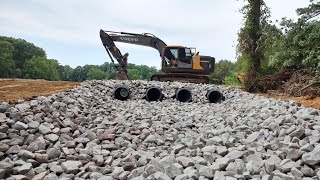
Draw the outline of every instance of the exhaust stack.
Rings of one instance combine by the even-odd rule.
[[[210,103],[221,103],[224,99],[224,97],[221,92],[220,92],[216,90],[210,90],[206,95],[206,96]]]
[[[177,90],[176,91],[175,97],[178,101],[183,102],[191,102],[192,100],[192,96],[191,91],[188,91],[190,90],[183,88],[181,88]]]
[[[147,101],[161,101],[163,99],[163,95],[160,89],[156,87],[151,87],[147,89],[145,97]]]
[[[117,87],[114,92],[114,98],[119,100],[124,101],[128,99],[129,99],[130,95],[130,92],[128,88],[123,86],[119,87]]]

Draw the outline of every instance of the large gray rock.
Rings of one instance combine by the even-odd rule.
[[[60,157],[61,151],[59,149],[55,148],[50,148],[46,151],[46,155],[47,154],[49,159],[53,159],[58,158]]]
[[[26,163],[24,164],[20,167],[18,169],[18,173],[21,174],[25,174],[31,170],[32,166],[32,164],[30,163]]]
[[[225,169],[232,160],[228,158],[222,157],[224,158],[217,158],[215,162],[219,167],[219,169]]]
[[[29,128],[34,129],[38,129],[38,128],[40,124],[40,123],[36,121],[32,121],[28,123]]]
[[[0,151],[3,152],[7,151],[9,149],[9,145],[8,145],[4,143],[1,143],[0,141]]]
[[[219,171],[216,171],[214,175],[214,180],[225,180],[226,178],[223,172]]]
[[[171,178],[173,179],[174,178],[182,174],[183,172],[182,170],[183,168],[180,164],[176,163],[172,164],[170,164],[164,167],[165,171],[165,174]]]
[[[146,166],[145,169],[144,169],[147,174],[150,175],[155,173],[156,172],[160,172],[165,173],[165,168],[156,160],[155,159],[151,160]]]
[[[70,161],[63,162],[61,165],[61,166],[63,169],[65,173],[68,173],[75,174],[79,171],[79,167],[83,164],[79,161],[68,160]]]
[[[59,138],[59,136],[55,134],[47,134],[49,135],[45,135],[45,139],[46,139],[52,143],[56,142]]]
[[[0,132],[0,140],[7,138],[7,137],[6,133]]]
[[[294,180],[295,179],[294,176],[288,175],[277,170],[273,172],[272,171],[272,175],[276,177],[278,177],[282,180]]]
[[[11,172],[12,168],[14,167],[14,163],[11,161],[7,159],[6,159],[2,161],[0,161],[0,169],[3,169],[7,171],[7,172]]]
[[[0,103],[0,113],[5,113],[10,107],[10,105],[6,103],[2,103],[1,105]]]
[[[20,111],[22,111],[23,112],[28,110],[29,108],[30,110],[30,105],[26,103],[21,103],[23,104],[18,104],[14,107],[16,108]]]
[[[6,154],[18,154],[20,152],[21,148],[19,145],[13,145],[15,146],[11,146],[6,152]]]
[[[213,171],[210,167],[206,166],[202,166],[199,170],[200,177],[201,176],[203,176],[207,178],[213,178],[214,176]]]
[[[27,160],[30,159],[34,159],[35,158],[35,154],[29,151],[25,150],[21,150],[19,153],[19,156],[23,159]]]
[[[241,158],[244,154],[244,152],[242,151],[237,150],[233,150],[231,151],[225,156],[223,157],[233,160]]]
[[[6,170],[4,169],[0,169],[0,179],[4,179],[6,174]]]
[[[47,173],[47,171],[43,171],[45,172],[42,172],[36,175],[31,179],[33,180],[43,180]]]
[[[124,170],[122,167],[114,167],[112,172],[111,175],[113,178],[119,179],[119,177],[121,174],[122,172],[123,174]]]
[[[179,162],[177,163],[181,164],[183,167],[187,167],[195,165],[194,164],[194,163],[192,159],[192,158],[184,156],[180,156],[175,159]]]
[[[156,180],[170,180],[172,179],[165,174],[161,172],[157,172],[153,175]]]
[[[306,166],[303,166],[300,170],[303,174],[304,176],[309,177],[313,177],[315,174],[314,170],[311,168],[305,165]]]
[[[49,134],[51,132],[51,128],[48,127],[42,124],[40,124],[39,128],[38,126],[39,130],[40,133],[46,135],[44,134]]]
[[[291,169],[291,172],[294,177],[301,178],[303,177],[303,173],[301,171],[294,167],[294,168]]]
[[[80,138],[75,138],[74,140],[76,141],[74,142],[86,144],[87,143],[91,140],[88,138],[78,137]]]
[[[238,159],[234,160],[236,161],[230,163],[227,167],[226,170],[225,175],[232,176],[232,177],[236,175],[237,174],[242,175],[246,169],[245,165],[243,161],[244,160]]]
[[[290,159],[284,159],[284,161],[283,159],[279,165],[279,167],[280,171],[285,173],[290,171],[292,168],[296,167],[296,166],[295,162]]]
[[[5,180],[28,180],[28,178],[24,175],[14,175],[10,177]]]
[[[262,165],[263,165],[263,161],[260,155],[258,154],[253,154],[246,157],[247,164],[246,165],[247,172],[248,171],[252,174],[260,174]]]
[[[267,160],[266,160],[264,164],[266,172],[269,173],[273,172],[279,165],[281,161],[281,160],[278,156],[274,155],[272,156]]]
[[[16,122],[13,126],[14,129],[19,130],[26,130],[28,127],[28,125],[22,122],[18,121],[19,122]]]
[[[318,145],[314,148],[312,152],[306,153],[302,155],[302,161],[307,164],[310,165],[315,165],[319,163],[320,163],[320,144]]]

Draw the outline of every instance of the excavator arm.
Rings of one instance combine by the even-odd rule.
[[[114,42],[119,42],[131,44],[144,46],[151,47],[157,50],[161,56],[163,50],[167,45],[160,39],[153,35],[148,33],[140,34],[122,32],[106,31],[101,29],[100,32],[100,37],[103,44],[112,62],[114,63],[113,57],[117,60],[120,66],[116,66],[118,73],[124,72],[127,77],[127,58],[128,54],[122,55],[121,51],[118,49]]]

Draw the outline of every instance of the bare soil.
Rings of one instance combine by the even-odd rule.
[[[19,99],[29,100],[35,97],[40,96],[49,96],[49,95],[61,92],[67,91],[71,89],[80,84],[81,83],[75,82],[56,81],[34,80],[12,79],[0,79],[0,102],[16,103]]]
[[[320,110],[320,97],[314,96],[306,96],[296,97],[292,96],[280,95],[268,93],[264,93],[262,94],[258,94],[265,97],[277,99],[282,100],[294,100],[299,102],[302,106],[315,108]]]

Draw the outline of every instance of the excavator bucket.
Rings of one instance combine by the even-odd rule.
[[[117,79],[115,80],[128,80],[128,77],[126,73],[124,72],[119,72],[117,73],[115,78]]]

